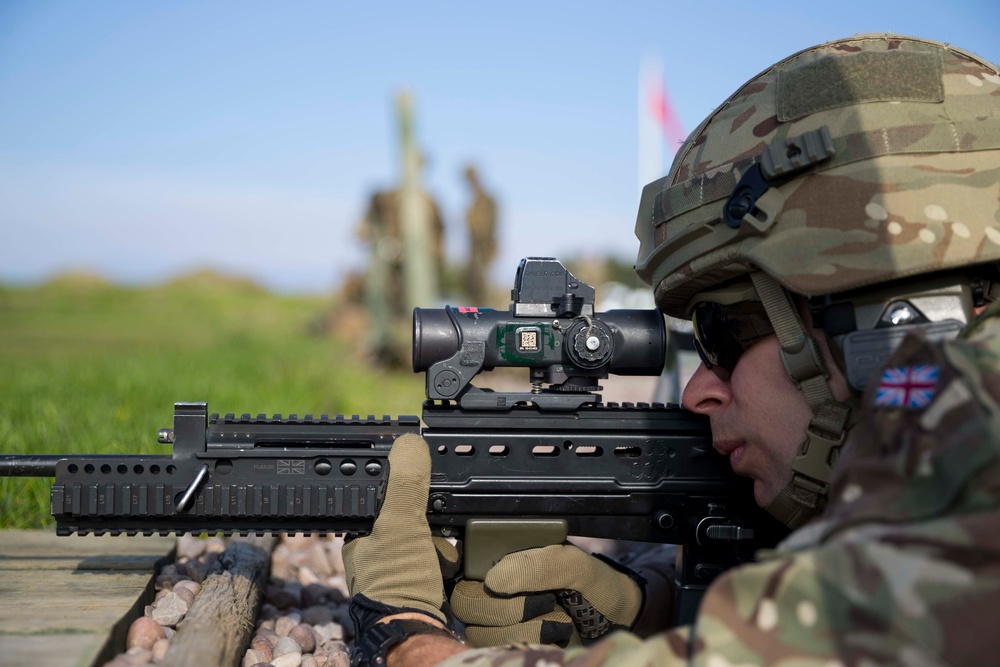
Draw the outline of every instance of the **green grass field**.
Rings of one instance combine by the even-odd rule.
[[[310,334],[311,325],[336,309],[332,298],[276,296],[244,281],[196,273],[163,286],[143,288],[121,287],[83,276],[71,276],[30,288],[0,287],[0,453],[169,453],[170,448],[156,442],[157,429],[172,425],[174,401],[207,401],[212,413],[419,414],[423,394],[422,377],[409,373],[385,374],[365,365],[360,350],[331,334]],[[0,478],[0,528],[32,528],[52,525],[48,510],[49,479]]]

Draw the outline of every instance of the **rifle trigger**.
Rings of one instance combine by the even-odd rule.
[[[199,470],[191,483],[182,494],[176,505],[176,512],[185,512],[190,508],[198,491],[208,477],[209,466],[205,463]]]

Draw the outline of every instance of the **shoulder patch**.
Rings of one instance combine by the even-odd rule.
[[[874,407],[899,408],[921,410],[930,404],[934,397],[937,383],[940,374],[938,364],[921,364],[919,365],[888,368],[883,370],[874,399]]]

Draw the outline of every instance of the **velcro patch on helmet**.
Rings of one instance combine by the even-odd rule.
[[[890,51],[886,52],[860,52],[847,55],[827,56],[800,68],[779,72],[777,91],[778,120],[785,122],[830,109],[866,102],[899,101],[938,103],[944,101],[944,89],[942,77],[942,61],[940,51],[923,52]]]

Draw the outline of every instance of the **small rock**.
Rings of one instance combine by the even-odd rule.
[[[169,647],[169,640],[165,638],[164,639],[160,639],[155,642],[151,650],[153,662],[158,662],[162,661]]]
[[[186,562],[185,567],[187,576],[192,580],[200,584],[205,578],[209,570],[208,566],[200,561],[196,560]]]
[[[188,603],[175,593],[171,593],[154,603],[151,618],[160,624],[166,626],[174,626],[182,619],[189,609]]]
[[[160,574],[156,577],[155,586],[157,590],[170,590],[178,582],[186,578],[177,572],[177,566],[169,565],[164,567]]]
[[[342,548],[344,543],[343,538],[332,538],[326,545],[326,549],[328,556],[329,562],[332,572],[339,574],[343,574],[345,570],[342,555]]]
[[[288,616],[284,616],[277,619],[275,625],[275,630],[280,637],[286,637],[291,629],[298,625],[299,621]]]
[[[176,550],[178,560],[185,559],[195,559],[202,555],[205,551],[207,543],[206,541],[190,535],[185,535],[178,538]]]
[[[302,620],[307,623],[314,626],[329,623],[333,620],[333,612],[329,607],[322,605],[314,605],[303,610],[302,616]]]
[[[276,579],[289,580],[294,577],[293,567],[291,563],[291,551],[287,543],[283,541],[276,546],[272,552],[271,563],[271,577]]]
[[[279,657],[287,653],[302,653],[302,646],[292,638],[287,636],[280,638],[273,648],[272,657],[275,658]]]
[[[271,664],[274,667],[300,667],[302,659],[302,653],[293,652],[291,653],[287,653],[272,659]]]
[[[128,663],[128,664],[136,666],[148,664],[152,658],[152,653],[150,650],[140,647],[134,647],[127,650],[124,656]]]
[[[175,593],[178,588],[184,588],[191,591],[196,597],[199,594],[201,587],[199,583],[192,580],[184,580],[176,583],[174,587]]]
[[[320,661],[325,660],[329,661],[338,655],[346,655],[349,663],[350,653],[350,649],[342,642],[332,642],[318,647],[313,655]]]
[[[308,567],[299,567],[296,577],[298,582],[304,587],[317,584],[322,580]]]
[[[265,658],[260,652],[254,649],[248,649],[243,658],[242,663],[242,667],[252,667],[255,665],[263,663],[266,664],[270,662],[270,658]]]
[[[316,644],[316,639],[309,625],[299,624],[291,629],[288,634],[288,638],[294,640],[300,647],[302,653],[309,653],[315,650]]]
[[[329,656],[329,658],[326,667],[350,667],[350,657],[348,653],[337,653]]]
[[[313,626],[313,629],[320,639],[320,643],[328,643],[334,641],[339,641],[344,639],[344,630],[343,626],[335,622],[330,622],[325,624]]]
[[[170,627],[164,626],[165,635],[167,640],[169,641],[176,634],[176,630]]]
[[[286,609],[300,605],[301,600],[300,593],[300,589],[295,589],[285,586],[268,585],[266,589],[266,595],[270,603],[279,609]]]
[[[166,636],[162,625],[150,617],[143,616],[135,620],[131,625],[128,631],[126,639],[126,648],[130,649],[134,647],[139,647],[145,649],[151,649],[157,640],[164,639]]]
[[[329,556],[324,544],[320,542],[317,542],[308,549],[306,556],[306,566],[320,578],[324,579],[334,575],[334,569],[331,564]]]
[[[280,637],[274,630],[266,628],[261,628],[257,634],[267,638],[270,642],[273,647],[277,642]]]
[[[207,552],[200,560],[205,567],[207,572],[212,572],[217,566],[219,559],[221,556],[221,552]]]
[[[124,654],[120,654],[112,660],[105,663],[103,667],[133,667]]]
[[[318,662],[314,656],[309,654],[303,654],[301,661],[301,667],[319,667]]]
[[[341,574],[327,579],[325,584],[329,590],[330,599],[336,602],[344,602],[350,599],[350,595],[345,576]]]
[[[263,660],[269,662],[273,656],[274,643],[265,634],[255,634],[251,640],[250,644],[250,648],[255,650],[264,656]]]
[[[326,647],[327,653],[330,655],[342,654],[350,657],[350,649],[343,641],[336,641]]]
[[[178,584],[174,588],[172,593],[176,595],[186,603],[189,607],[194,602],[195,594],[189,589]]]
[[[320,583],[313,583],[305,586],[302,591],[301,598],[302,605],[306,608],[323,605],[328,600],[328,589]]]
[[[225,539],[215,536],[205,540],[205,552],[219,554],[225,551]]]
[[[280,614],[279,610],[273,604],[266,602],[261,605],[260,618],[263,619],[268,620],[272,622],[272,629],[273,627],[273,622]],[[269,588],[265,595],[270,596]]]

